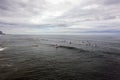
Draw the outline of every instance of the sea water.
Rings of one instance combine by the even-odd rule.
[[[120,80],[120,37],[111,35],[2,35],[4,36],[0,36],[0,80]],[[57,49],[56,47],[57,44]]]

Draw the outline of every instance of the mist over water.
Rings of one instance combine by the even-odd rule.
[[[91,35],[43,35],[35,36],[31,35],[2,35],[4,36],[0,36],[0,80],[120,80],[120,37],[116,36],[113,36]],[[56,47],[57,44],[57,49]]]

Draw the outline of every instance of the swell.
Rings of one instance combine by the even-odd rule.
[[[59,45],[58,44],[57,48],[61,48],[73,50],[76,50],[80,52],[90,52],[90,51],[82,49],[75,47],[71,46]],[[56,48],[56,45],[50,45],[52,46]]]
[[[107,52],[103,51],[104,54],[115,55],[119,56],[120,54],[120,52],[115,52],[105,51]]]
[[[69,46],[65,46],[61,45],[57,47],[62,48],[64,48],[69,49],[78,50],[78,48]]]

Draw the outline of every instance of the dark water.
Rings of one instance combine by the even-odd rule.
[[[0,80],[120,80],[120,37],[114,36],[90,36],[85,35],[73,36],[45,36],[39,35],[41,36],[33,36],[13,35],[3,35],[5,36],[0,36]],[[58,47],[56,49],[56,43]]]

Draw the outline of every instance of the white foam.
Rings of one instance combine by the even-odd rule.
[[[0,47],[0,51],[4,51],[7,47]]]

